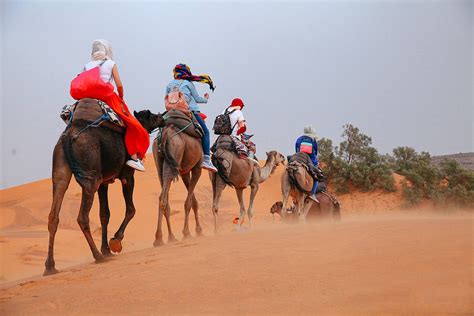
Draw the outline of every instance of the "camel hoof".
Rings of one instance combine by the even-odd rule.
[[[122,245],[120,240],[113,238],[112,237],[109,241],[109,246],[111,251],[115,253],[120,253],[122,250]]]
[[[191,234],[189,232],[185,234],[183,234],[183,239],[186,240],[192,238]]]
[[[43,276],[46,276],[56,274],[60,272],[55,268],[54,267],[52,268],[46,268],[43,274]]]
[[[110,260],[109,259],[109,258],[102,255],[96,258],[95,259],[95,263],[97,264],[104,263]]]
[[[168,243],[174,243],[178,242],[178,238],[177,240],[176,237],[174,235],[170,235],[172,236],[169,236],[168,241]]]
[[[196,231],[196,236],[199,237],[204,237],[205,236],[202,231]]]
[[[155,240],[153,244],[154,248],[155,247],[163,246],[164,244],[163,240],[159,239],[161,240]]]

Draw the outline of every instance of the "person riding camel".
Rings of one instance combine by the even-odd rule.
[[[121,81],[116,63],[113,60],[113,55],[111,46],[107,40],[99,39],[92,42],[91,61],[84,66],[83,73],[97,67],[99,68],[99,74],[102,82],[95,81],[95,83],[85,87],[80,87],[83,89],[81,95],[71,95],[74,99],[91,98],[98,99],[106,103],[109,107],[113,109],[122,120],[126,128],[125,135],[125,143],[130,159],[125,163],[129,166],[139,171],[145,171],[142,161],[144,159],[150,143],[148,132],[130,112],[123,99],[124,94],[122,81]],[[118,95],[115,91],[111,81],[114,81],[117,88]],[[71,92],[73,87],[71,84]]]
[[[245,105],[243,101],[239,98],[234,98],[232,101],[230,106],[225,109],[223,113],[227,113],[229,116],[231,128],[231,137],[240,159],[247,159],[254,160],[254,162],[259,163],[254,158],[249,155],[249,151],[247,147],[241,139],[240,139],[247,129],[246,121],[243,115],[242,111]]]
[[[309,126],[304,127],[304,134],[297,138],[295,145],[295,151],[298,153],[303,152],[309,155],[310,159],[313,164],[315,169],[319,168],[318,167],[318,161],[317,157],[318,151],[317,137],[313,128],[310,124]],[[318,186],[318,182],[319,184],[318,178],[313,176],[314,181],[311,193],[312,194],[308,197],[312,200],[319,203],[316,197],[316,193]]]
[[[201,167],[212,172],[217,172],[216,168],[212,163],[210,157],[210,133],[200,112],[199,103],[207,103],[209,98],[209,94],[205,93],[203,98],[199,95],[192,81],[207,83],[213,92],[215,88],[213,82],[209,75],[192,75],[190,68],[184,64],[177,64],[173,70],[174,78],[168,85],[166,88],[166,93],[167,95],[177,87],[185,96],[186,101],[194,117],[202,128],[204,134],[202,138],[203,158]]]

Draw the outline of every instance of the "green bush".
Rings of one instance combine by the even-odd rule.
[[[349,183],[360,190],[367,191],[378,189],[383,189],[389,191],[394,191],[395,187],[391,169],[386,159],[378,154],[377,150],[371,146],[371,138],[360,132],[360,130],[350,124],[345,124],[342,136],[344,139],[340,144],[339,148],[333,147],[331,140],[323,138],[318,142],[320,161],[322,161],[324,166],[323,171],[339,193],[345,193],[349,191]]]
[[[424,199],[430,199],[440,206],[453,205],[474,208],[474,172],[467,170],[454,160],[446,160],[442,161],[439,168],[432,164],[430,154],[426,152],[417,153],[412,147],[398,147],[393,150],[393,155],[380,155],[375,148],[371,146],[373,140],[351,124],[346,124],[342,134],[343,140],[338,147],[334,147],[331,139],[323,138],[318,141],[319,153],[319,159],[322,163],[324,173],[338,193],[348,193],[351,184],[356,188],[363,191],[368,191],[379,189],[391,192],[396,190],[393,171],[407,178],[402,183],[402,192],[404,199],[404,206],[411,206],[415,205]]]

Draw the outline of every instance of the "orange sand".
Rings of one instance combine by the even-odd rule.
[[[156,227],[159,184],[151,158],[146,165],[148,172],[137,174],[134,200],[138,212],[128,227],[124,241],[124,252],[105,264],[94,265],[89,248],[76,222],[81,192],[74,180],[67,193],[60,216],[60,226],[56,238],[55,256],[57,268],[65,272],[51,277],[41,277],[48,244],[47,219],[51,201],[51,182],[45,180],[1,191],[0,244],[1,263],[0,278],[4,289],[0,291],[0,314],[20,314],[31,312],[42,314],[101,314],[105,313],[134,314],[162,313],[167,314],[271,314],[372,314],[473,313],[473,222],[471,214],[445,215],[399,213],[400,193],[360,193],[341,196],[343,222],[284,226],[277,218],[274,224],[268,208],[279,199],[281,168],[261,187],[255,203],[254,229],[232,233],[232,218],[239,213],[234,191],[227,187],[222,199],[219,221],[222,233],[216,237],[212,232],[212,216],[210,209],[212,193],[208,176],[204,173],[198,185],[196,194],[199,201],[205,238],[197,238],[158,248],[151,248]],[[184,185],[178,182],[173,184],[171,196],[172,218],[174,231],[179,239],[183,223]],[[109,236],[113,235],[123,218],[124,208],[119,182],[109,188],[111,215]],[[96,243],[100,245],[98,206],[97,200],[90,214]],[[364,217],[353,215],[358,211],[363,211]]]

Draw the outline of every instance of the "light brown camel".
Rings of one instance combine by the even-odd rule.
[[[243,190],[249,186],[251,187],[249,206],[247,211],[249,222],[249,226],[251,227],[253,212],[253,203],[259,188],[259,184],[267,180],[274,171],[277,166],[285,162],[285,157],[281,154],[275,151],[266,152],[267,159],[263,168],[256,163],[246,159],[239,159],[235,152],[227,149],[218,148],[213,157],[213,161],[219,172],[211,174],[211,180],[213,191],[213,200],[212,211],[214,218],[215,233],[217,230],[217,221],[220,197],[224,189],[227,185],[234,187],[236,192],[240,207],[239,219],[237,224],[239,228],[245,215],[245,209],[243,197]]]
[[[281,212],[278,212],[284,221],[288,213],[295,213],[301,220],[305,221],[310,209],[316,214],[319,213],[323,215],[328,213],[333,215],[333,218],[338,219],[340,218],[339,204],[334,202],[327,193],[321,192],[317,193],[317,197],[319,204],[313,206],[314,202],[311,199],[307,198],[310,194],[313,184],[313,179],[303,164],[294,160],[293,162],[289,163],[282,175],[281,182],[283,199]],[[288,200],[290,196],[292,198],[295,209],[288,208]]]
[[[165,125],[166,123],[161,114],[150,114],[144,113],[144,115],[149,115],[160,117],[162,121],[159,126],[164,127],[161,136],[161,141],[154,140],[152,149],[155,163],[157,169],[162,191],[159,197],[159,211],[157,229],[155,236],[154,246],[158,246],[163,245],[162,220],[164,215],[166,219],[168,230],[168,242],[174,242],[177,240],[171,230],[170,215],[169,192],[172,182],[180,175],[188,193],[184,204],[185,214],[185,220],[183,230],[184,239],[190,236],[189,224],[189,214],[192,207],[194,211],[196,224],[196,235],[202,235],[202,228],[199,221],[198,210],[198,203],[194,194],[194,190],[202,172],[201,165],[203,152],[200,138],[191,136],[183,132],[180,132],[179,128],[172,124]],[[140,113],[136,117],[140,120],[142,116]],[[143,116],[143,120],[149,120],[151,119]]]

